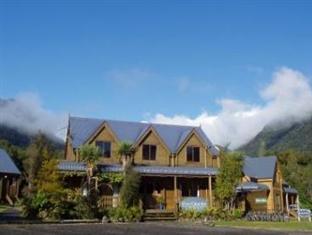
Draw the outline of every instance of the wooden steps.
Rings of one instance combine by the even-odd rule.
[[[293,210],[289,210],[289,215],[292,217],[297,218],[298,216],[298,215],[297,211]]]
[[[146,210],[143,216],[143,221],[173,221],[178,219],[173,211],[150,210]]]

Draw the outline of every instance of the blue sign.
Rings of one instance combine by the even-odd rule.
[[[198,197],[184,197],[181,202],[181,209],[184,210],[189,210],[202,211],[206,209],[207,209],[208,205],[207,201],[205,199]]]

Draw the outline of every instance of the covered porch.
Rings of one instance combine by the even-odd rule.
[[[242,183],[236,187],[237,198],[237,202],[238,206],[246,212],[268,212],[269,193],[270,193],[269,187],[267,185],[254,182],[245,182],[243,183]]]
[[[192,198],[195,204],[195,198],[201,199],[201,201],[205,201],[207,206],[212,206],[214,200],[213,191],[213,187],[215,179],[212,176],[208,177],[200,177],[170,176],[142,176],[141,181],[141,187],[140,191],[144,210],[157,209],[162,210],[175,211],[179,209],[184,201]]]
[[[207,206],[214,206],[214,191],[215,179],[217,172],[217,168],[206,168],[184,167],[147,166],[140,166],[134,166],[133,169],[141,174],[141,184],[140,191],[142,203],[142,208],[145,210],[152,210],[175,211],[179,210],[184,200],[188,198],[197,198],[202,200],[200,201],[205,201]],[[102,172],[121,172],[121,166],[117,165],[102,165],[100,168]],[[196,200],[193,200],[195,204]]]
[[[141,182],[140,191],[141,205],[144,210],[178,211],[185,199],[192,199],[187,202],[188,204],[201,202],[205,201],[206,205],[210,207],[214,205],[214,188],[217,171],[217,168],[184,167],[151,166],[150,166],[137,165],[132,168],[141,175]],[[73,186],[73,184],[82,186],[85,179],[86,166],[84,163],[63,161],[58,166],[60,171],[65,172],[75,172],[81,174],[80,176],[75,178],[71,175],[68,182],[69,186]],[[99,185],[97,188],[101,194],[109,199],[106,205],[115,206],[119,203],[113,203],[113,200],[118,201],[118,197],[119,189],[113,189],[108,190]],[[99,172],[106,173],[121,173],[123,170],[121,165],[100,165],[97,167]]]
[[[299,200],[299,196],[298,191],[294,188],[290,187],[287,183],[283,183],[283,197],[284,207],[286,211],[287,214],[292,216],[297,217],[297,213],[299,208],[300,208]]]

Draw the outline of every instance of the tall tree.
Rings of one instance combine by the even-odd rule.
[[[242,175],[242,165],[243,167],[242,155],[238,153],[226,153],[222,152],[221,155],[221,166],[219,170],[219,174],[217,175],[216,184],[216,195],[222,205],[228,209],[232,206],[235,198],[235,190],[237,186],[240,182]]]
[[[44,160],[48,160],[51,159],[56,158],[55,153],[48,138],[42,133],[39,132],[33,139],[31,143],[27,148],[26,151],[26,158],[24,162],[25,170],[25,176],[27,180],[29,185],[29,189],[32,190],[33,188],[34,182],[36,178]]]
[[[303,207],[312,209],[312,180],[311,182],[312,176],[312,152],[304,152],[304,153],[292,150],[276,153],[278,157],[284,179],[288,183],[293,187],[294,187],[298,190],[300,197],[300,201]]]
[[[35,183],[37,190],[42,192],[49,193],[56,193],[62,190],[63,189],[61,185],[60,176],[60,175],[57,169],[58,161],[55,159],[51,159],[49,160],[44,160],[41,167],[38,172],[37,179],[36,177]]]

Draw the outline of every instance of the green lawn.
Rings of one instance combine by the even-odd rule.
[[[216,222],[216,226],[237,227],[243,227],[259,229],[269,229],[286,230],[307,231],[312,231],[312,222],[306,221],[297,222],[299,221],[282,222],[265,222],[255,221],[257,222],[240,220],[238,221],[220,221]]]

